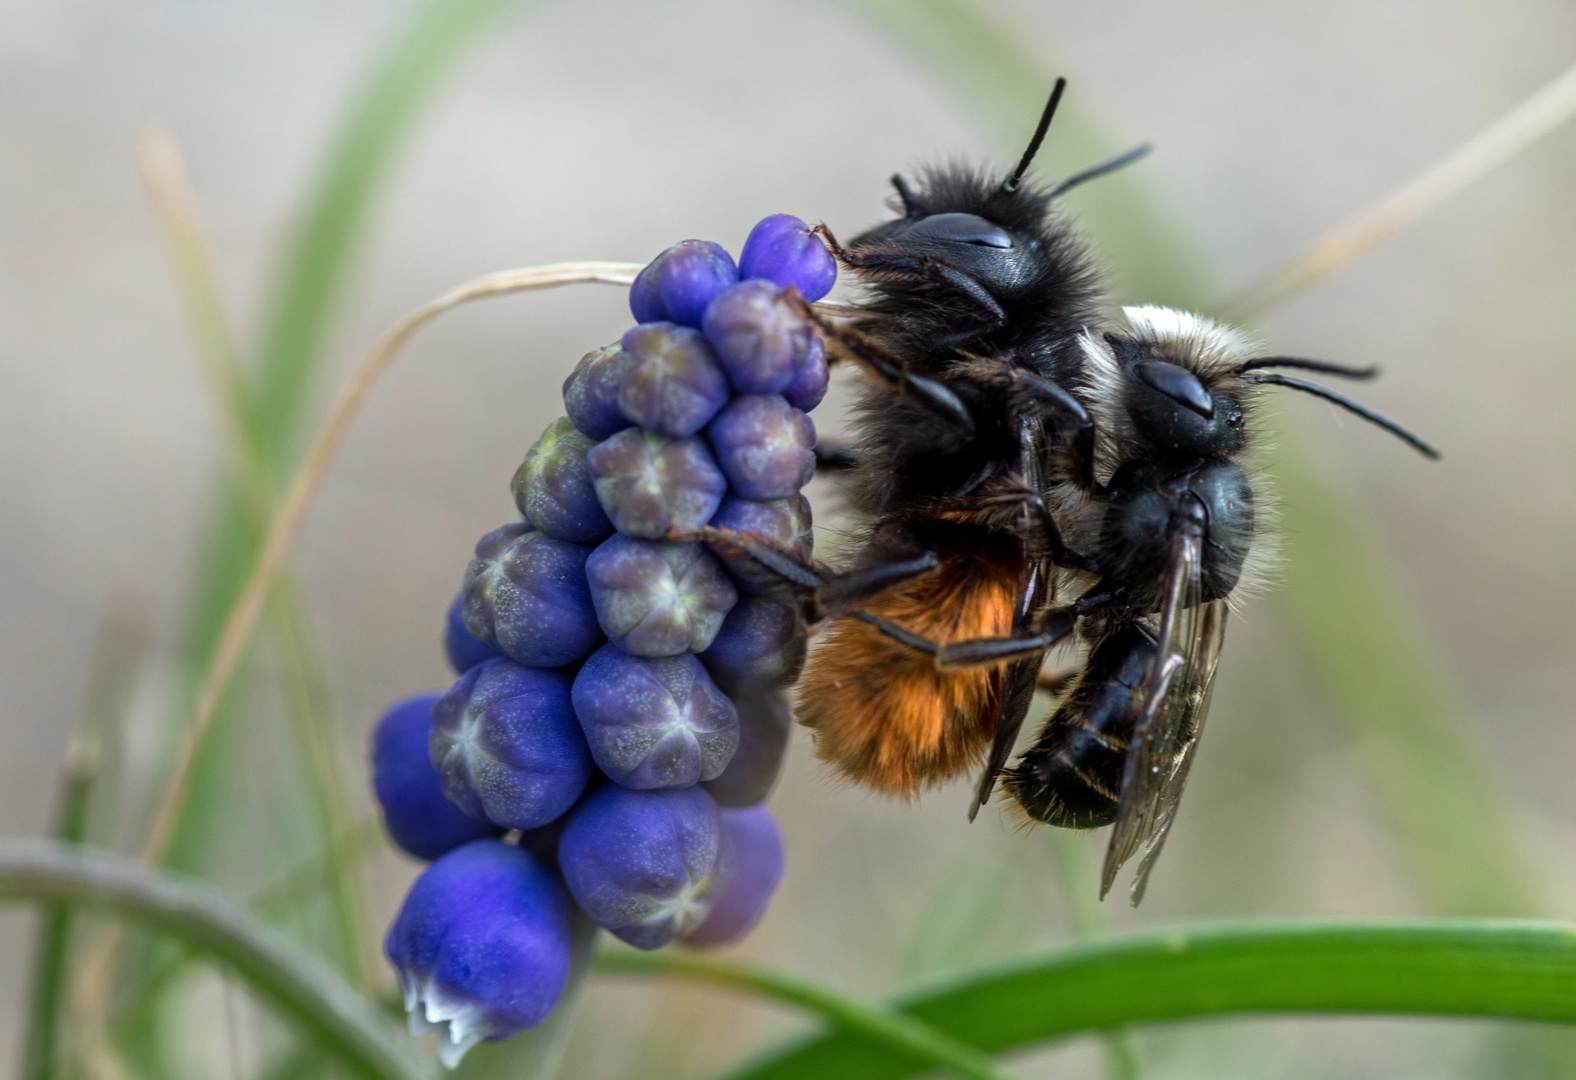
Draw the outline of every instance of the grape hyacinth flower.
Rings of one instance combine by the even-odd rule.
[[[782,839],[774,819],[764,805],[745,809],[723,810],[722,815],[734,861],[733,873],[717,892],[711,912],[696,928],[683,936],[681,940],[692,947],[707,948],[724,945],[742,938],[761,920],[783,875],[784,855]]]
[[[478,641],[465,625],[463,615],[464,591],[457,593],[448,610],[443,638],[443,647],[446,658],[456,674],[461,674],[480,663],[503,655]]]
[[[763,219],[753,227],[742,248],[739,263],[740,277],[744,279],[762,278],[783,288],[796,287],[808,302],[820,300],[831,290],[836,278],[836,263],[827,247],[799,218],[785,214],[776,214]]]
[[[586,561],[586,571],[597,618],[604,633],[622,650],[634,656],[657,657],[703,651],[712,643],[739,594],[721,564],[699,543],[642,541],[616,534],[597,548]]]
[[[765,802],[780,772],[793,723],[793,717],[785,694],[779,690],[737,692],[731,695],[738,718],[739,736],[738,747],[722,774],[702,785],[722,808],[739,808],[752,806]]]
[[[603,637],[592,610],[584,566],[589,551],[575,544],[550,538],[526,522],[504,526],[481,538],[464,579],[464,622],[477,641],[527,666],[556,667],[581,658],[600,644]]]
[[[782,396],[741,394],[728,403],[708,426],[707,435],[720,468],[732,489],[746,499],[771,500],[793,497],[812,479],[815,467],[814,447],[816,440],[814,425],[806,414],[790,406]]]
[[[728,376],[711,344],[701,332],[690,327],[661,322],[638,325],[623,335],[622,350],[632,360],[619,391],[619,406],[627,418],[646,430],[677,438],[693,435],[704,427],[730,397]]]
[[[562,393],[567,417],[577,430],[593,440],[603,440],[633,425],[619,405],[620,388],[635,359],[623,352],[621,344],[616,343],[585,355],[564,383]]]
[[[592,794],[571,816],[560,843],[560,866],[573,899],[592,920],[622,940],[641,949],[655,949],[700,926],[712,909],[718,890],[732,871],[732,855],[720,810],[707,792],[697,787],[637,792],[612,783]]]
[[[787,303],[781,290],[769,281],[754,278],[724,290],[707,309],[702,325],[706,337],[715,347],[715,353],[734,387],[741,392],[756,394],[782,393],[793,381],[799,367],[805,363],[819,340],[804,317]]]
[[[587,458],[599,500],[619,532],[638,538],[664,539],[672,529],[691,529],[706,523],[716,511],[728,484],[702,437],[674,439],[638,429],[628,429],[593,447]]]
[[[591,656],[576,677],[572,691],[573,706],[598,767],[616,783],[631,789],[684,788],[720,776],[732,759],[739,742],[738,718],[733,703],[713,682],[700,662],[691,654],[649,659],[631,656],[610,642]]]
[[[397,845],[411,855],[429,862],[472,840],[501,835],[504,830],[489,821],[466,814],[443,794],[441,781],[429,755],[433,707],[441,695],[430,693],[410,697],[392,706],[379,721],[372,734],[371,770],[374,791],[382,811],[385,828]]]
[[[706,308],[719,293],[739,280],[738,268],[731,256],[719,245],[709,241],[685,240],[665,250],[640,273],[631,287],[630,300],[631,311],[639,323],[669,321],[692,327],[700,326]]]
[[[398,972],[412,1035],[438,1032],[441,1060],[450,1069],[479,1041],[501,1039],[542,1022],[562,995],[571,966],[572,913],[569,898],[559,877],[526,851],[495,840],[477,840],[450,852],[427,868],[414,884],[385,940],[385,953]]]
[[[527,668],[502,659],[485,663],[466,672],[434,706],[430,753],[447,797],[464,812],[508,828],[532,829],[549,823],[569,809],[585,789],[592,775],[591,755],[570,701],[571,680],[562,671]]]
[[[611,535],[614,529],[598,500],[585,456],[596,441],[577,430],[566,416],[551,423],[528,453],[514,476],[511,486],[517,509],[536,529],[553,539],[593,545]]]
[[[797,596],[783,577],[744,553],[740,533],[807,561],[812,552],[810,506],[799,491],[813,474],[815,429],[805,413],[827,392],[826,351],[797,296],[816,301],[834,284],[836,266],[825,244],[797,218],[775,214],[752,229],[737,264],[718,244],[687,240],[668,249],[643,270],[629,292],[637,322],[617,343],[586,354],[563,383],[564,412],[526,453],[510,488],[524,519],[482,537],[448,617],[443,647],[459,678],[448,693],[414,698],[393,707],[373,732],[374,787],[394,842],[432,863],[413,886],[384,946],[398,970],[413,1031],[439,1030],[444,1063],[453,1066],[468,1047],[534,1025],[553,1008],[599,927],[644,950],[677,940],[707,948],[735,941],[758,923],[783,873],[782,842],[763,803],[780,771],[793,722],[785,691],[804,661],[805,637]],[[719,528],[697,543],[684,536],[707,525]]]

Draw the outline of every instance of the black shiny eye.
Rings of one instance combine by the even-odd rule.
[[[1213,417],[1214,407],[1213,398],[1195,374],[1184,368],[1165,361],[1148,359],[1133,364],[1133,371],[1144,383],[1206,419]]]
[[[976,215],[961,213],[943,213],[929,216],[918,221],[907,230],[907,236],[915,238],[921,238],[1000,249],[1011,249],[1014,245],[1012,236],[1004,229]]]

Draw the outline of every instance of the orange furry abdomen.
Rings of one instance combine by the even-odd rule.
[[[932,657],[908,648],[865,623],[842,618],[826,631],[811,654],[798,686],[796,711],[800,722],[816,731],[817,754],[852,780],[886,793],[913,798],[920,788],[950,779],[981,761],[995,730],[1000,680],[999,669],[937,670]],[[937,571],[874,597],[861,608],[936,643],[1009,634],[1021,576],[1021,563],[1015,558],[960,552],[946,556]]]

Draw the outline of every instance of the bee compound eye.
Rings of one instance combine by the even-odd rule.
[[[1214,400],[1197,376],[1180,366],[1162,360],[1142,360],[1133,365],[1134,373],[1147,385],[1206,419],[1212,418],[1214,411]]]
[[[918,221],[907,231],[910,237],[926,238],[949,243],[962,244],[1006,250],[1014,247],[1013,237],[1006,230],[977,215],[962,213],[943,213],[929,216]]]

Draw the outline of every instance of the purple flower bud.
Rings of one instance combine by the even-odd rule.
[[[456,594],[448,610],[443,640],[444,655],[457,675],[478,664],[503,655],[478,641],[465,626],[463,615],[464,591]]]
[[[734,706],[707,675],[703,666],[691,655],[647,659],[629,656],[610,643],[592,655],[577,674],[572,693],[573,704],[598,766],[617,783],[635,789],[688,787],[723,774],[738,745],[738,724]]]
[[[527,455],[512,480],[512,491],[516,505],[527,520],[544,534],[555,539],[580,543],[595,543],[614,533],[613,526],[600,506],[586,462],[586,453],[597,441],[579,432],[567,417],[561,417],[551,423]]]
[[[763,219],[754,226],[742,249],[739,265],[741,278],[764,278],[784,288],[795,285],[806,299],[813,302],[825,296],[835,283],[837,270],[835,260],[824,243],[799,218],[785,214],[776,214]]]
[[[744,499],[731,494],[726,496],[710,521],[711,525],[772,542],[777,547],[794,553],[807,561],[812,553],[813,538],[810,503],[803,495],[763,502]],[[781,575],[765,567],[739,549],[716,544],[713,550],[730,572],[741,591],[757,595],[782,592],[787,586]]]
[[[721,471],[736,492],[747,499],[768,500],[794,496],[813,477],[815,465],[813,449],[816,439],[814,426],[807,415],[791,406],[779,395],[764,396],[741,394],[728,403],[710,424],[707,433]]]
[[[385,953],[399,974],[412,1035],[437,1031],[442,1062],[452,1069],[472,1046],[483,1040],[498,1040],[541,1022],[559,1000],[570,972],[572,909],[566,890],[555,874],[526,852],[495,840],[478,840],[452,851],[427,868],[414,883],[385,940]]]
[[[806,654],[805,631],[796,607],[792,602],[766,596],[747,596],[742,598],[729,613],[711,646],[699,655],[714,681],[730,693],[785,686],[796,678]]]
[[[690,529],[706,523],[714,513],[728,484],[702,437],[673,439],[631,428],[613,436],[591,449],[587,458],[599,500],[620,533],[648,539],[665,539],[670,529]]]
[[[734,387],[744,393],[767,394],[782,392],[790,385],[800,365],[807,360],[817,337],[807,321],[785,303],[778,288],[770,282],[758,279],[742,282],[721,293],[706,311],[702,325]]]
[[[623,352],[620,344],[616,343],[585,355],[563,384],[563,397],[567,416],[578,430],[593,440],[604,439],[632,425],[619,407],[618,396],[624,380],[634,361]]]
[[[599,624],[617,647],[635,656],[658,657],[700,651],[709,646],[737,598],[737,591],[719,562],[698,543],[672,543],[638,540],[616,534],[596,549],[587,560],[586,570]]]
[[[738,269],[731,256],[719,245],[710,241],[686,240],[666,250],[657,259],[657,285],[668,320],[687,326],[699,327],[706,308],[717,295],[739,280]]]
[[[718,889],[731,873],[732,860],[719,808],[705,791],[695,787],[638,792],[611,783],[598,790],[573,812],[558,849],[562,872],[574,900],[593,921],[639,949],[655,949],[699,926],[710,912]]]
[[[660,265],[667,252],[665,251],[645,266],[639,273],[631,286],[629,299],[631,312],[637,323],[666,321],[668,317],[666,306],[662,299],[659,284]]]
[[[466,571],[463,592],[465,625],[478,641],[520,663],[535,667],[557,667],[586,655],[601,643],[603,636],[596,622],[584,568],[587,550],[574,544],[549,538],[524,522],[498,528],[477,542],[476,556]]]
[[[546,824],[567,811],[585,789],[592,773],[592,759],[571,703],[569,677],[561,671],[522,667],[507,660],[494,660],[471,669],[435,704],[429,751],[447,797],[465,812],[508,828],[533,829]]]
[[[391,707],[374,728],[371,740],[371,767],[373,788],[383,812],[384,826],[395,843],[409,854],[429,862],[471,840],[501,834],[502,830],[484,819],[469,816],[443,795],[440,778],[429,757],[429,742],[432,729],[432,708],[440,695],[431,693],[408,698]]]
[[[815,337],[809,350],[796,366],[790,384],[781,392],[790,405],[805,412],[813,410],[824,398],[829,386],[829,373],[824,344],[819,337]]]
[[[684,943],[697,948],[708,948],[729,944],[745,936],[762,918],[783,876],[784,853],[781,835],[771,814],[763,805],[744,809],[722,810],[724,824],[734,855],[734,872],[718,892],[710,915],[694,930],[683,937]]]
[[[666,322],[638,325],[623,336],[623,350],[633,361],[619,393],[619,404],[625,416],[639,426],[669,437],[685,437],[697,433],[717,412],[731,395],[728,379],[710,343],[697,329]]]
[[[703,785],[721,807],[728,808],[753,806],[765,800],[779,775],[792,728],[793,718],[786,696],[781,690],[739,692],[732,697],[739,719],[739,747],[721,775]]]

